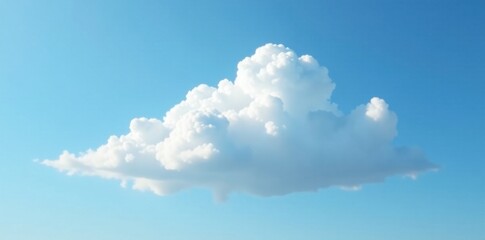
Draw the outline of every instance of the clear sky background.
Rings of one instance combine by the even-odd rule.
[[[334,240],[411,239],[484,239],[485,229],[485,3],[481,1],[376,1],[162,1],[48,1],[0,0],[0,239],[330,239]],[[416,181],[397,176],[383,183],[364,185],[360,191],[343,191],[334,187],[310,193],[297,193],[276,197],[260,197],[244,194],[234,194],[224,203],[215,203],[209,190],[195,189],[164,197],[120,187],[118,182],[93,177],[67,176],[33,161],[37,159],[54,159],[65,149],[77,152],[102,145],[110,135],[127,133],[130,119],[141,116],[161,118],[166,111],[184,98],[187,91],[201,83],[214,85],[223,78],[234,79],[238,61],[253,54],[256,48],[268,42],[285,44],[299,54],[310,54],[329,70],[336,87],[332,99],[346,113],[375,96],[384,98],[399,118],[396,145],[418,146],[425,151],[429,159],[441,167],[440,171],[421,174]]]

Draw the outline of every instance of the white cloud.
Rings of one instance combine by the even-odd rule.
[[[222,197],[231,192],[243,192],[265,196],[284,194],[301,191],[314,191],[325,187],[338,186],[347,189],[359,189],[362,184],[382,181],[391,175],[412,175],[435,168],[418,149],[392,146],[392,141],[396,136],[397,116],[388,109],[388,104],[382,99],[375,97],[368,103],[357,107],[347,115],[342,114],[330,99],[335,85],[329,77],[327,69],[319,65],[313,57],[306,55],[298,57],[295,52],[281,45],[267,44],[257,49],[255,54],[242,60],[238,65],[237,78],[233,81],[221,80],[216,88],[202,84],[188,92],[185,99],[167,112],[162,120],[156,119],[136,118],[131,121],[129,134],[109,137],[107,143],[94,150],[89,150],[76,155],[65,151],[56,160],[43,160],[43,164],[70,174],[92,175],[121,181],[122,186],[130,186],[134,189],[153,192],[160,195],[169,194],[187,188],[199,187],[212,189],[217,196]]]

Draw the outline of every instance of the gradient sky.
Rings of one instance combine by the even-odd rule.
[[[363,240],[380,239],[482,239],[485,234],[485,27],[485,3],[481,1],[253,1],[53,1],[0,0],[0,239],[301,239]],[[77,152],[102,145],[108,136],[126,134],[131,118],[144,116],[161,118],[166,111],[184,98],[187,91],[199,84],[215,85],[223,78],[234,79],[238,61],[253,54],[256,48],[268,42],[285,44],[299,54],[310,54],[329,70],[336,87],[332,99],[345,114],[374,96],[383,97],[399,117],[397,145],[419,146],[441,170],[420,175],[416,181],[398,176],[392,177],[383,183],[364,185],[360,191],[344,191],[334,188],[308,193],[297,193],[276,197],[260,197],[244,194],[234,194],[224,203],[215,202],[210,192],[203,189],[189,190],[165,197],[120,187],[118,182],[93,177],[67,176],[37,163],[33,159],[54,159],[65,149]]]

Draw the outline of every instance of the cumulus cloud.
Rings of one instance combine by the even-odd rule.
[[[97,148],[76,154],[65,151],[56,159],[41,161],[46,165],[70,174],[88,175],[121,181],[122,185],[163,195],[194,187],[211,189],[220,198],[232,192],[243,192],[263,196],[279,195],[302,191],[314,191],[325,187],[337,186],[346,189],[359,189],[362,184],[382,181],[393,175],[412,175],[435,168],[419,149],[394,146],[392,142],[397,133],[396,128],[397,118],[383,99],[374,96],[368,103],[358,106],[347,115],[340,112],[336,104],[331,102],[331,95],[336,86],[328,76],[328,71],[309,55],[298,56],[295,52],[282,45],[268,44],[257,49],[253,55],[239,62],[236,79],[232,81],[224,79],[214,87],[202,84],[189,91],[184,100],[170,109],[162,119],[140,117],[132,120],[127,134],[109,137],[107,143]]]

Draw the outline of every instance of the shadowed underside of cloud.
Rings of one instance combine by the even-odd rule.
[[[199,187],[212,189],[216,196],[223,198],[230,192],[244,192],[264,196],[278,195],[301,191],[312,191],[332,186],[354,188],[366,183],[379,182],[392,175],[409,175],[414,176],[420,172],[435,168],[419,149],[392,146],[392,142],[396,135],[397,116],[388,109],[388,104],[382,99],[375,97],[365,104],[358,106],[347,115],[342,114],[330,98],[335,85],[329,77],[327,69],[309,55],[298,56],[291,50],[282,45],[268,44],[257,49],[255,53],[239,62],[236,79],[232,81],[226,79],[219,82],[216,88],[202,84],[188,92],[185,99],[170,109],[161,120],[153,118],[134,118],[129,125],[130,132],[125,135],[109,137],[107,143],[94,150],[90,149],[77,155],[64,151],[56,160],[43,160],[43,164],[70,174],[90,175],[120,180],[123,186],[129,185],[138,190],[147,190],[163,196],[187,188]]]

